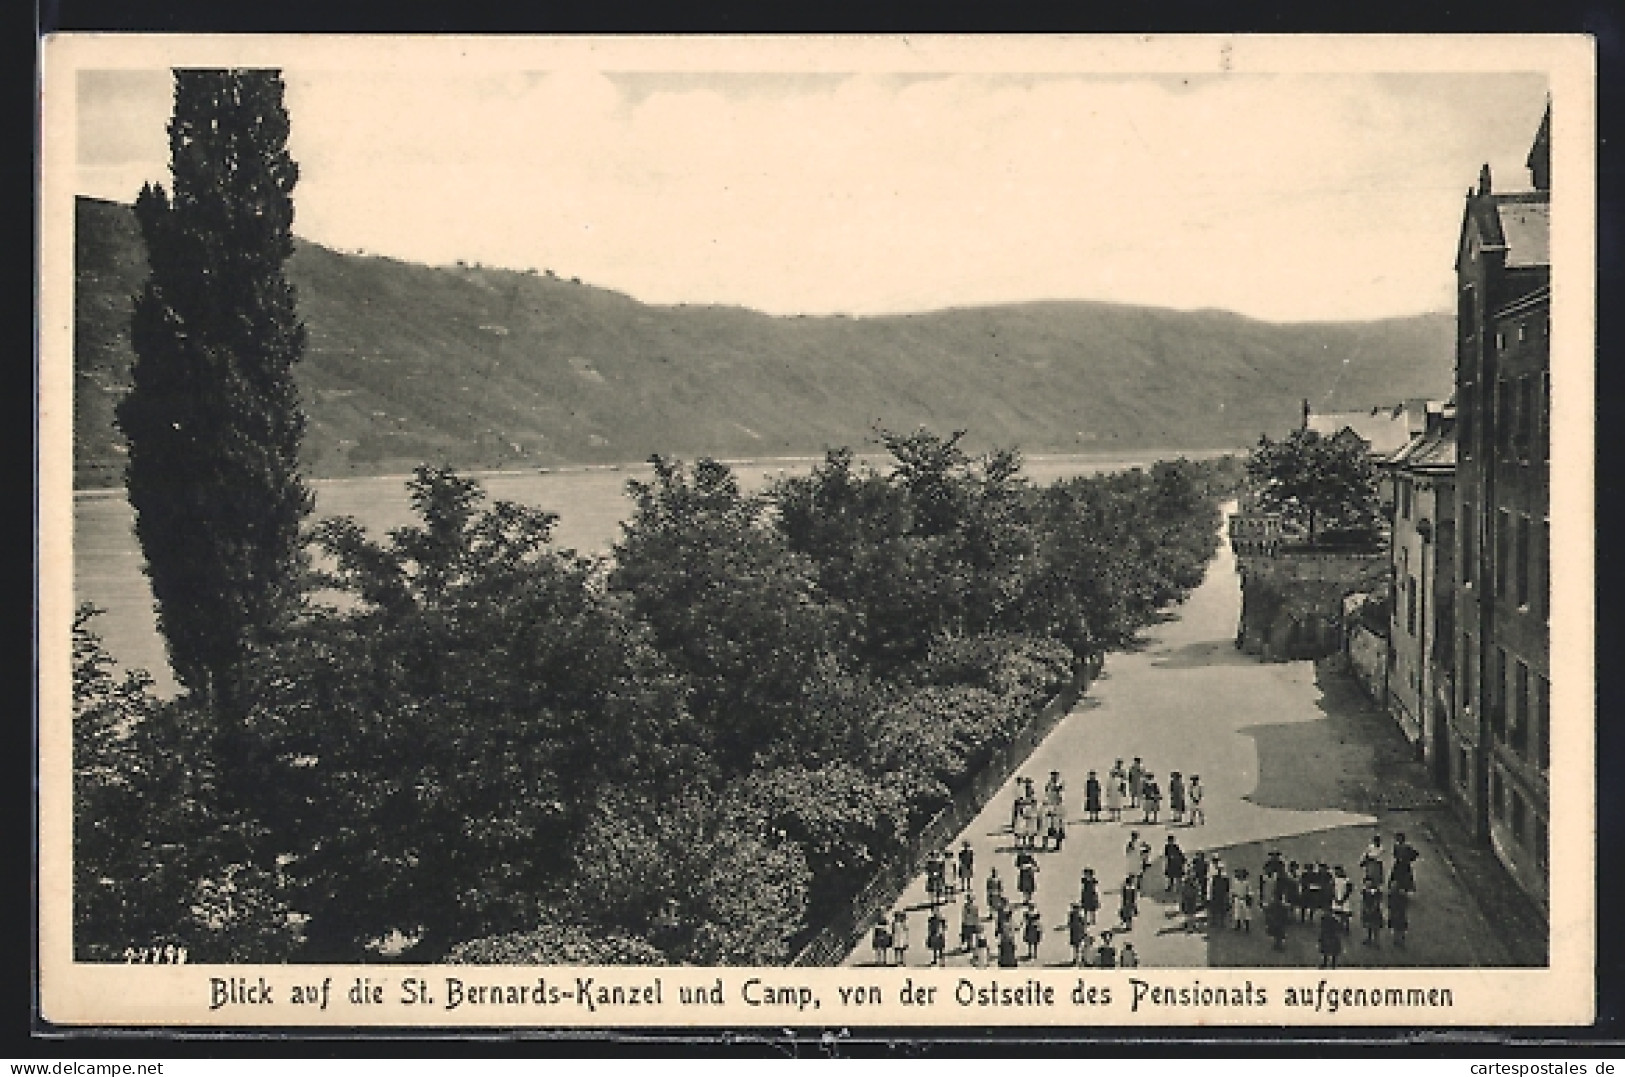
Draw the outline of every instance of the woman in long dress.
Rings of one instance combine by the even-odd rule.
[[[1121,814],[1124,806],[1126,779],[1119,764],[1108,775],[1104,788],[1105,806],[1111,822],[1121,821]]]
[[[1091,770],[1088,774],[1085,787],[1085,811],[1090,822],[1098,822],[1102,805],[1101,800],[1101,785],[1095,771]]]

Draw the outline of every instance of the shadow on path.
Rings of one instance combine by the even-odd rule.
[[[1177,649],[1155,652],[1156,657],[1151,666],[1160,669],[1188,669],[1259,664],[1259,659],[1239,651],[1232,640],[1221,640],[1193,642]]]

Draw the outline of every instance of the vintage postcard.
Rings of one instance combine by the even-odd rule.
[[[1576,1026],[1595,1019],[1592,397],[1596,50],[1585,36],[566,38],[67,35],[43,45],[40,334],[39,1003],[53,1026],[588,1028],[639,1026],[889,1027]]]

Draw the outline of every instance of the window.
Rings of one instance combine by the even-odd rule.
[[[1407,633],[1413,637],[1417,634],[1417,579],[1413,576],[1407,576],[1405,584],[1406,594],[1406,611]]]
[[[1480,702],[1482,687],[1479,682],[1479,659],[1476,642],[1472,635],[1464,633],[1462,638],[1463,642],[1463,662],[1464,676],[1462,682],[1462,708],[1464,713],[1469,715],[1482,711]]]
[[[1504,741],[1507,735],[1505,698],[1506,692],[1506,650],[1498,645],[1494,650],[1491,668],[1485,672],[1488,680],[1485,686],[1485,702],[1492,732],[1496,739]]]
[[[1512,527],[1510,510],[1502,509],[1497,513],[1495,539],[1493,551],[1495,595],[1497,599],[1508,592],[1512,552]]]
[[[1460,523],[1461,548],[1460,552],[1461,576],[1464,587],[1471,588],[1474,584],[1476,572],[1476,548],[1475,537],[1477,529],[1477,519],[1472,502],[1463,501],[1461,506],[1462,512]]]
[[[1492,767],[1489,780],[1491,807],[1492,812],[1497,819],[1505,820],[1506,811],[1504,789],[1499,771]]]
[[[1528,516],[1520,514],[1516,520],[1516,541],[1514,595],[1517,604],[1522,610],[1529,607],[1531,594],[1530,579],[1531,558],[1530,541],[1530,520]]]
[[[1534,685],[1535,697],[1534,734],[1537,766],[1544,772],[1549,770],[1550,754],[1550,733],[1549,682],[1545,677],[1536,676]]]
[[[1477,403],[1475,382],[1469,380],[1462,382],[1459,389],[1457,410],[1459,434],[1458,441],[1458,451],[1461,459],[1472,459],[1475,454],[1474,445],[1475,415]]]
[[[1518,325],[1517,336],[1520,343],[1528,341],[1529,329],[1527,321],[1521,321]]]
[[[1469,756],[1465,747],[1458,747],[1457,751],[1456,780],[1458,784],[1465,787],[1469,782]]]
[[[1514,840],[1522,844],[1524,840],[1525,816],[1525,802],[1523,797],[1517,790],[1510,790],[1510,804],[1511,808],[1509,824]]]
[[[1528,667],[1523,661],[1519,660],[1514,663],[1514,685],[1509,716],[1510,721],[1509,740],[1512,747],[1522,755],[1528,750],[1528,726],[1530,714],[1530,680]]]
[[[1533,457],[1533,448],[1536,435],[1536,416],[1534,379],[1527,374],[1519,378],[1517,384],[1517,438],[1516,455],[1519,462],[1525,464],[1530,463]]]
[[[1498,331],[1496,335],[1496,346],[1498,351],[1505,351],[1507,339],[1504,332]]]

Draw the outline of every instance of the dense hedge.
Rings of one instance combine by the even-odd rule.
[[[1218,506],[1239,476],[1235,461],[1184,462],[1033,487],[1013,451],[971,459],[948,437],[884,435],[892,466],[866,468],[846,449],[757,497],[744,494],[726,465],[656,459],[654,479],[631,484],[637,507],[610,559],[594,562],[554,548],[550,513],[486,500],[473,481],[424,467],[408,486],[420,523],[376,541],[348,520],[327,521],[310,533],[323,572],[309,580],[303,612],[255,656],[256,707],[236,739],[256,746],[246,767],[219,774],[213,731],[186,699],[160,705],[140,680],[117,682],[88,628],[76,627],[76,953],[106,960],[131,937],[188,947],[193,959],[353,960],[400,954],[415,960],[755,964],[780,962],[1085,663],[1120,645],[1198,582],[1218,539]],[[222,813],[220,782],[253,810]]]

